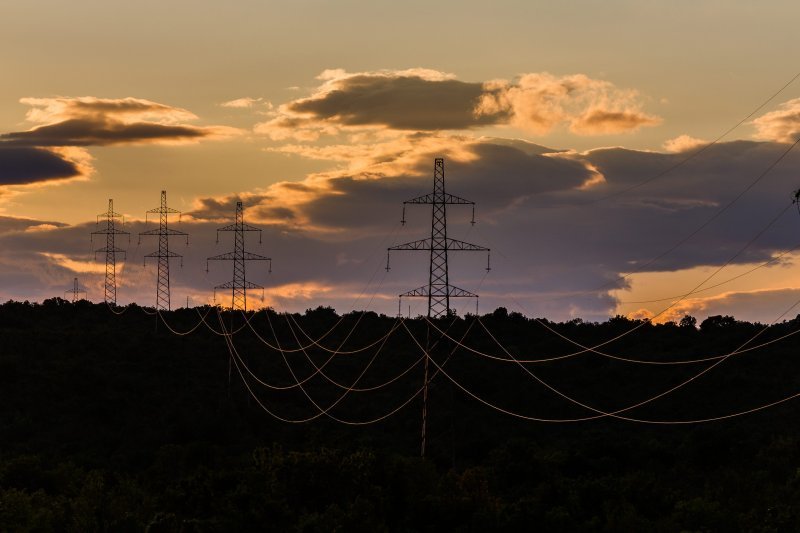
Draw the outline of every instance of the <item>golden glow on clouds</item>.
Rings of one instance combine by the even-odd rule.
[[[26,114],[26,120],[39,124],[50,124],[72,119],[83,119],[91,117],[109,118],[124,124],[129,124],[137,122],[154,122],[162,124],[173,124],[198,119],[196,115],[184,109],[158,103],[143,99],[130,97],[116,99],[100,98],[89,96],[83,97],[64,97],[44,98],[26,97],[19,100],[23,104],[32,107]]]
[[[219,105],[223,107],[239,109],[244,109],[251,108],[257,104],[261,103],[264,98],[241,97],[243,98],[240,98],[224,102]],[[271,107],[271,104],[267,103],[268,107]]]
[[[697,292],[680,299],[715,271],[719,267],[703,266],[671,272],[652,272],[629,275],[630,289],[609,291],[611,295],[619,301],[615,313],[634,318],[654,318],[654,322],[679,321],[685,314],[701,316],[710,310],[728,307],[727,315],[742,316],[752,304],[744,301],[746,296],[774,294],[800,289],[798,270],[800,266],[800,254],[788,254],[770,266],[758,268],[760,264],[730,265],[699,288]]]
[[[585,190],[605,184],[606,180],[602,173],[593,165],[589,162],[585,162],[585,167],[591,172],[591,176],[582,184],[577,188],[580,190]]]
[[[49,253],[43,252],[40,254],[53,263],[61,267],[69,270],[75,273],[92,274],[100,274],[105,272],[105,264],[93,261],[83,261],[73,259],[63,254]]]
[[[614,84],[579,74],[558,77],[545,72],[525,74],[513,81],[495,80],[484,83],[461,82],[452,74],[428,69],[386,70],[350,73],[340,69],[325,70],[318,78],[324,82],[312,91],[312,95],[282,104],[270,114],[270,119],[255,126],[254,131],[276,140],[316,141],[322,137],[360,130],[391,129],[410,131],[465,130],[494,125],[510,125],[538,135],[546,134],[559,125],[566,125],[571,133],[578,135],[616,134],[635,131],[641,127],[659,125],[661,118],[642,111],[642,102],[637,90],[617,88]]]
[[[70,146],[58,146],[49,148],[49,150],[59,155],[64,159],[73,163],[81,174],[76,179],[88,179],[95,171],[93,164],[94,158],[86,148]]]
[[[756,132],[755,137],[757,138],[786,143],[791,143],[797,140],[797,137],[800,132],[800,98],[796,98],[781,104],[777,110],[767,113],[752,122],[756,127]]]
[[[196,115],[184,109],[133,97],[114,99],[85,96],[83,97],[21,98],[20,102],[31,107],[26,114],[26,120],[38,125],[31,129],[21,132],[13,132],[0,135],[0,145],[12,146],[59,147],[124,145],[129,144],[180,144],[195,143],[204,139],[223,139],[242,135],[242,130],[227,126],[193,126],[185,123],[198,119]]]
[[[308,145],[285,145],[267,150],[342,163],[339,169],[310,174],[303,180],[295,182],[284,181],[273,184],[257,193],[237,197],[251,202],[247,217],[255,223],[284,225],[303,232],[330,235],[341,233],[343,229],[315,224],[304,212],[303,206],[325,195],[342,194],[330,188],[332,180],[346,177],[361,180],[384,179],[417,173],[415,169],[422,162],[430,162],[433,157],[445,156],[448,160],[467,163],[478,159],[472,147],[481,142],[479,138],[467,136],[451,136],[432,134],[414,135],[390,135],[389,139],[373,144],[368,142],[366,137],[359,138],[360,144],[347,144],[320,146]],[[196,201],[195,209],[205,215],[210,204],[229,205],[235,199],[229,196]],[[276,213],[273,206],[280,206],[280,210]]]
[[[663,146],[666,151],[672,153],[679,153],[692,150],[700,147],[709,143],[709,141],[697,138],[684,134],[664,142]]]
[[[335,287],[319,282],[303,282],[299,283],[290,283],[282,285],[270,287],[265,299],[264,305],[276,308],[284,307],[287,301],[295,301],[299,300],[304,301],[313,302],[323,296],[331,294],[334,291]]]
[[[634,131],[643,126],[652,126],[661,123],[661,118],[643,112],[638,92],[631,89],[619,89],[609,82],[590,78],[582,73],[558,77],[545,72],[524,74],[515,81],[495,80],[484,83],[484,92],[474,110],[476,116],[509,113],[511,125],[538,135],[545,135],[558,125],[565,124],[571,132],[578,135],[598,135]]]

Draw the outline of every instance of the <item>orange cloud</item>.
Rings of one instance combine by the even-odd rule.
[[[268,121],[256,125],[255,131],[277,140],[295,139],[301,141],[313,141],[322,136],[362,130],[392,130],[415,131],[464,130],[493,125],[511,125],[542,134],[546,133],[559,124],[566,124],[571,132],[581,135],[593,135],[625,132],[660,123],[660,118],[644,113],[637,91],[619,89],[609,82],[593,79],[581,74],[559,77],[546,73],[525,74],[513,82],[499,80],[482,83],[458,81],[452,74],[426,69],[351,73],[338,69],[325,71],[319,77],[323,83],[308,97],[294,100],[279,106]]]
[[[246,109],[254,107],[255,105],[263,102],[263,98],[242,97],[240,98],[224,102],[218,105],[222,107],[238,109]],[[268,102],[266,102],[267,107],[272,108],[271,104]]]
[[[508,122],[512,125],[539,134],[546,134],[559,124],[566,124],[572,133],[583,135],[598,135],[634,131],[643,126],[652,126],[661,122],[660,118],[643,112],[637,91],[629,89],[623,90],[606,81],[593,79],[581,74],[558,77],[545,72],[524,74],[515,81],[495,80],[484,84],[485,91],[474,110],[476,116],[509,116]]]
[[[105,272],[105,265],[101,263],[93,261],[82,261],[73,259],[67,255],[54,253],[41,252],[41,255],[45,257],[53,263],[61,267],[76,273],[100,274]]]
[[[129,144],[170,144],[194,142],[204,139],[215,139],[238,135],[240,130],[223,126],[211,126],[205,127],[189,125],[184,122],[197,119],[196,115],[184,109],[137,98],[105,99],[93,97],[55,97],[51,98],[22,98],[20,102],[32,107],[25,116],[27,120],[39,125],[27,131],[13,132],[0,135],[0,146],[59,147],[99,146]]]
[[[800,134],[800,98],[796,98],[783,103],[777,110],[767,113],[753,121],[757,131],[755,137],[768,140],[785,143],[791,143],[797,140],[798,134]]]
[[[670,140],[665,141],[663,145],[665,150],[671,153],[679,153],[689,151],[710,143],[708,141],[683,134]]]

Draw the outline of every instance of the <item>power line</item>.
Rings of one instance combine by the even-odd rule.
[[[500,407],[476,395],[453,378],[433,361],[434,365],[455,385],[467,394],[486,406],[514,417],[531,421],[558,423],[567,423],[588,421],[608,417],[616,418],[625,421],[649,424],[684,424],[705,422],[749,413],[766,407],[761,407],[722,417],[681,421],[659,421],[625,416],[621,414],[650,403],[666,396],[684,387],[718,366],[741,350],[756,339],[768,329],[769,325],[763,328],[732,352],[696,374],[680,383],[654,396],[624,408],[608,412],[595,408],[564,393],[531,372],[528,368],[521,364],[519,366],[535,380],[549,390],[571,403],[598,414],[592,416],[575,418],[551,419],[520,414]],[[799,299],[772,322],[773,325],[800,304]],[[420,350],[425,350],[405,324],[402,324]],[[799,393],[788,398],[767,405],[771,406],[787,401],[800,395]],[[512,354],[506,353],[513,358]]]

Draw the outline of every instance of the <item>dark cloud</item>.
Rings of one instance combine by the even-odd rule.
[[[433,80],[415,76],[402,76],[392,77],[365,75],[357,75],[340,80],[335,89],[321,95],[289,103],[287,109],[293,113],[313,115],[316,119],[331,120],[343,125],[383,125],[391,128],[413,130],[465,129],[495,123],[501,120],[503,116],[491,115],[476,117],[473,111],[483,91],[482,84],[443,79]]]
[[[73,178],[81,175],[81,171],[76,163],[67,159],[61,155],[46,149],[30,147],[9,147],[0,145],[0,185],[21,185],[53,180]]]
[[[314,140],[324,134],[336,134],[342,126],[351,128],[377,126],[398,130],[414,131],[467,130],[489,125],[508,124],[539,133],[545,133],[559,125],[566,125],[574,134],[587,135],[620,133],[658,124],[661,119],[643,112],[637,91],[619,89],[609,82],[593,79],[584,75],[556,76],[546,73],[523,74],[514,81],[498,80],[484,83],[460,81],[445,73],[423,69],[412,69],[401,71],[379,71],[352,74],[339,70],[322,73],[323,82],[311,96],[287,102],[272,113],[273,119],[256,126],[256,131],[278,139]]]
[[[158,141],[175,141],[196,140],[213,134],[210,130],[189,126],[140,122],[128,124],[111,120],[99,116],[92,118],[67,120],[55,124],[38,127],[28,131],[7,133],[0,135],[0,145],[23,146],[102,146],[119,144],[144,143]]]
[[[469,162],[445,161],[447,190],[456,195],[478,203],[478,212],[484,219],[490,218],[530,196],[577,187],[592,176],[582,162],[526,153],[515,147],[488,142],[477,144],[472,151],[476,159]],[[303,205],[303,213],[313,221],[322,225],[356,230],[360,227],[386,223],[388,213],[399,213],[403,201],[428,193],[433,185],[433,159],[420,159],[409,175],[376,179],[360,179],[350,176],[332,179],[327,184],[330,188],[329,192]],[[408,217],[424,217],[422,207],[408,206]],[[461,216],[469,216],[471,209],[451,207],[454,214],[463,209]]]
[[[20,217],[6,216],[0,216],[0,233],[4,233],[18,231],[24,231],[30,229],[42,228],[46,227],[50,228],[65,227],[68,225],[63,223],[54,221],[45,221]]]
[[[186,110],[138,98],[104,99],[93,97],[56,97],[52,98],[22,98],[21,102],[31,107],[27,114],[27,120],[40,125],[26,131],[11,132],[0,135],[0,146],[53,147],[78,147],[114,145],[188,142],[234,134],[236,129],[217,126],[204,127],[185,124],[198,117]]]

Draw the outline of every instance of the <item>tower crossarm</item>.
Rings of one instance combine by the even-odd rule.
[[[475,202],[466,199],[447,193],[443,194],[441,199],[436,200],[436,195],[430,193],[402,202],[405,204],[428,204],[439,203],[463,205],[474,205]]]
[[[460,288],[450,285],[448,287],[448,291],[447,295],[450,297],[474,297],[476,298],[480,297],[476,294]],[[427,297],[431,294],[427,285],[406,292],[399,295],[400,298],[409,297]]]
[[[394,246],[388,248],[389,251],[408,250],[429,250],[433,247],[431,238],[425,238]]]
[[[233,282],[234,281],[230,281],[214,287],[216,289],[237,289],[241,288],[252,289],[264,289],[264,287],[260,285],[248,281],[244,281],[241,285]]]
[[[235,223],[217,229],[217,244],[219,241],[219,232],[235,232],[238,236],[243,236],[244,232],[258,232],[259,236],[259,243],[263,242],[262,241],[262,230],[254,226],[244,223],[241,219]]]
[[[236,252],[229,252],[206,258],[208,260],[234,260],[240,257],[244,260],[254,260],[271,261],[272,259],[268,257],[253,253],[249,252],[244,252],[239,256],[236,255]]]
[[[149,235],[164,235],[187,236],[188,239],[188,233],[170,228],[158,228],[150,230],[144,231],[139,233],[140,236]]]
[[[165,206],[154,208],[146,211],[146,214],[180,214],[181,211]]]
[[[485,251],[489,252],[491,250],[489,248],[458,240],[449,238],[446,238],[446,246],[448,250],[465,251]]]
[[[143,256],[145,259],[150,258],[182,258],[182,255],[171,251],[157,251],[146,254]]]
[[[123,218],[123,215],[119,213],[113,211],[113,209],[109,209],[109,210],[103,213],[98,214],[97,217],[97,221],[95,221],[99,224],[101,218],[106,219],[106,220],[110,218],[116,219],[117,218]]]
[[[271,270],[271,266],[272,258],[249,252],[240,252],[239,254],[235,251],[233,252],[229,252],[213,256],[207,258],[207,267],[206,271],[208,271],[208,261],[216,260],[223,261],[268,261],[270,264],[270,272]],[[259,286],[258,288],[264,288]]]
[[[109,247],[107,246],[94,250],[96,260],[98,253],[115,254],[122,254],[123,258],[127,259],[126,250],[116,247]]]
[[[468,205],[472,206],[472,215],[471,224],[475,225],[475,202],[448,193],[438,192],[440,193],[433,192],[403,202],[403,208],[401,224],[405,225],[406,221],[405,214],[406,206],[414,204],[425,204],[442,206],[446,204],[451,205]]]
[[[217,229],[217,231],[230,231],[230,232],[239,230],[244,231],[256,231],[261,232],[262,230],[254,226],[244,223],[242,223],[237,226],[237,224],[231,224]]]
[[[171,236],[184,236],[187,247],[189,244],[189,234],[185,232],[166,227],[160,224],[159,228],[155,228],[150,230],[144,231],[139,233],[139,242],[141,245],[141,236],[158,236],[161,241],[167,239]]]
[[[127,235],[131,234],[127,231],[115,227],[113,228],[107,228],[100,230],[98,230],[91,232],[91,235],[107,235],[111,234],[118,235],[122,234],[123,235]]]
[[[435,246],[431,238],[425,238],[394,246],[388,248],[389,251],[412,250],[421,250],[444,249],[458,251],[490,251],[490,248],[485,247],[462,241],[455,239],[448,238],[444,241],[446,246]]]
[[[448,288],[450,297],[472,297],[477,298],[480,297],[476,294],[466,290],[450,285]]]

